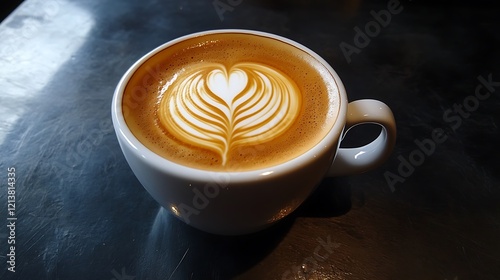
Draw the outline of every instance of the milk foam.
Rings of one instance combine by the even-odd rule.
[[[222,164],[226,165],[228,154],[232,149],[244,145],[256,145],[270,141],[282,134],[294,123],[300,111],[302,97],[300,91],[293,80],[277,70],[265,65],[251,62],[245,63],[239,63],[227,69],[224,64],[202,62],[192,66],[183,73],[184,78],[166,89],[163,95],[158,111],[161,124],[173,135],[182,141],[194,146],[211,150],[219,154],[222,159]]]
[[[125,90],[123,104],[127,125],[136,137],[147,147],[155,153],[178,164],[211,171],[228,171],[235,172],[260,169],[282,163],[301,155],[319,142],[335,123],[339,110],[339,95],[335,80],[322,63],[296,47],[273,39],[248,34],[228,33],[196,37],[173,45],[149,58],[132,76]],[[174,88],[183,88],[186,94],[174,93]],[[294,98],[292,92],[298,92],[300,97]]]

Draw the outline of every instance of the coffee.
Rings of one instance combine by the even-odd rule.
[[[235,33],[220,33],[194,37],[174,44],[152,56],[139,67],[131,77],[125,89],[122,106],[127,125],[140,142],[154,152],[171,161],[194,168],[217,171],[244,171],[258,169],[280,164],[298,156],[317,144],[331,128],[336,119],[339,106],[338,88],[334,78],[322,63],[304,51],[290,44],[274,39],[253,34]]]

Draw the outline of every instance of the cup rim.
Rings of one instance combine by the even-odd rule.
[[[197,32],[182,36],[164,43],[150,51],[134,62],[121,78],[116,87],[113,96],[111,108],[113,125],[118,138],[125,141],[122,145],[128,145],[133,153],[154,168],[163,172],[194,181],[205,181],[209,178],[213,178],[222,174],[230,177],[223,179],[235,183],[247,182],[261,179],[269,179],[276,176],[280,176],[298,169],[314,160],[319,155],[325,153],[325,149],[336,149],[332,154],[336,155],[338,147],[331,147],[333,143],[337,143],[344,128],[347,109],[347,97],[344,86],[340,78],[333,68],[318,54],[300,43],[276,34],[260,31],[244,29],[216,29]],[[338,99],[339,105],[335,122],[330,130],[317,144],[298,156],[282,163],[262,168],[243,171],[213,171],[186,166],[169,160],[153,152],[138,140],[128,127],[123,116],[122,102],[124,91],[129,80],[138,68],[151,57],[168,47],[185,40],[200,36],[222,33],[238,33],[262,36],[280,41],[289,44],[306,52],[322,64],[334,78],[338,91]]]

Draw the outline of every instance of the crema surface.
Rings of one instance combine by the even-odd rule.
[[[216,171],[243,171],[263,168],[282,163],[303,153],[319,142],[331,128],[337,116],[339,106],[338,90],[334,79],[321,63],[302,50],[277,40],[250,34],[229,33],[199,36],[176,44],[156,54],[150,58],[134,73],[126,87],[123,100],[123,108],[126,122],[132,132],[143,144],[154,152],[174,162],[191,167]]]

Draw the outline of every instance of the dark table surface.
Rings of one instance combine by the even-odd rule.
[[[27,0],[0,24],[0,279],[102,279],[106,280],[169,279],[500,279],[500,220],[499,117],[500,103],[499,10],[483,1],[429,6],[420,1],[329,1],[297,1],[207,0],[203,1]],[[373,98],[384,101],[393,109],[398,125],[398,140],[393,155],[381,168],[361,175],[326,179],[297,211],[271,228],[252,235],[233,237],[214,236],[195,230],[161,209],[135,178],[121,152],[111,124],[110,103],[116,83],[132,63],[153,48],[176,37],[198,31],[220,28],[241,28],[265,31],[289,37],[311,48],[325,58],[343,79],[350,99]],[[369,126],[365,131],[355,131],[346,141],[346,145],[357,145],[373,135]]]

